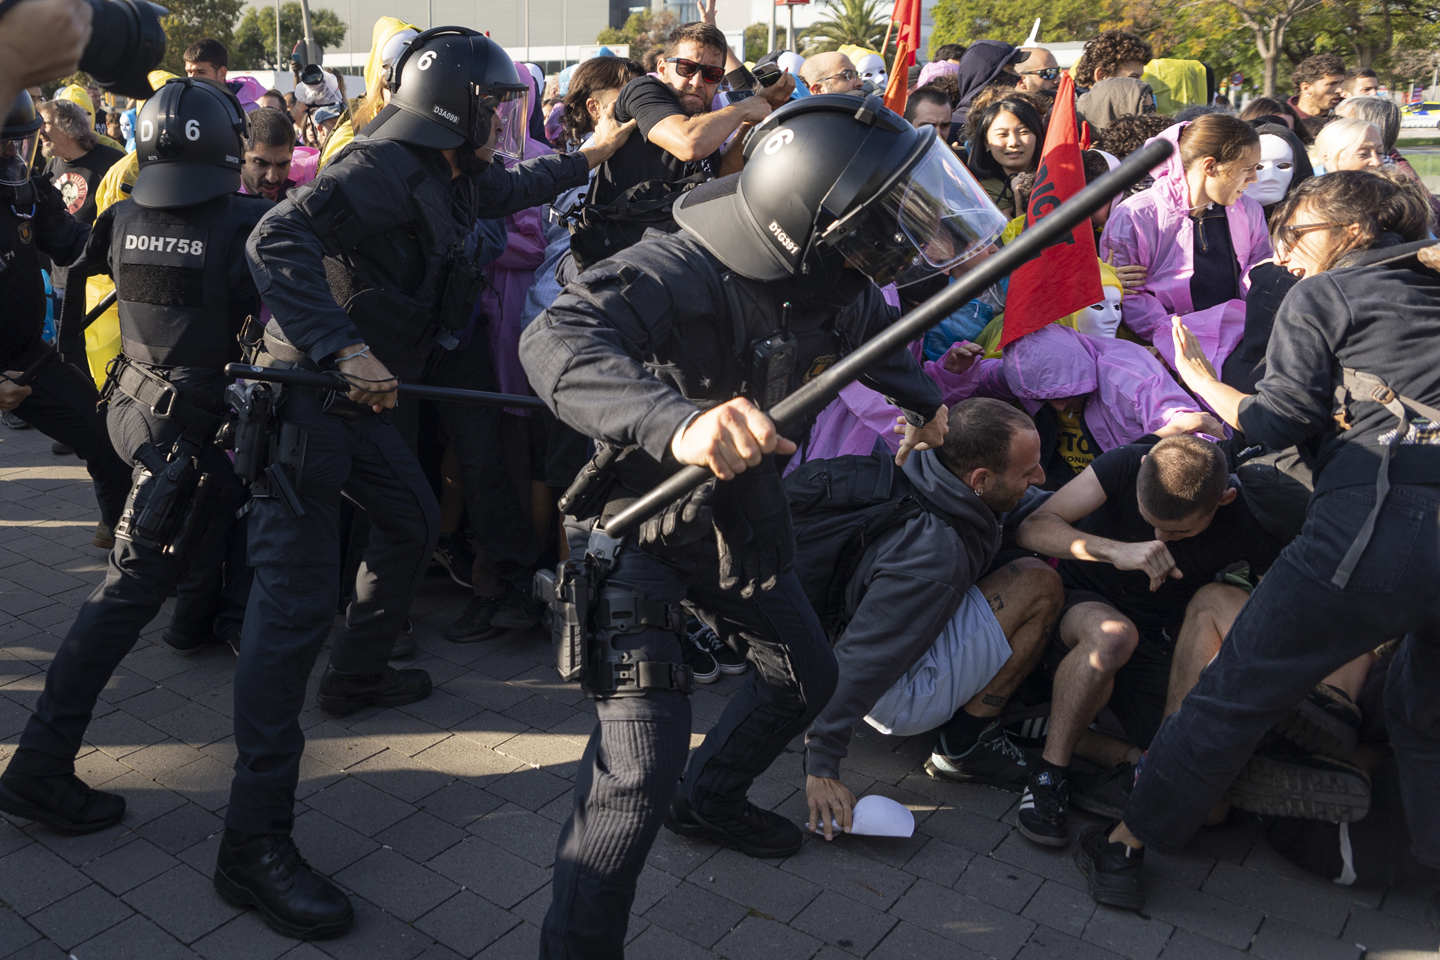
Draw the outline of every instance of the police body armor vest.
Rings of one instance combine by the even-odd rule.
[[[143,208],[130,199],[117,204],[111,235],[111,264],[116,287],[123,354],[132,360],[152,365],[220,368],[241,356],[237,339],[244,312],[233,308],[229,273],[235,244],[242,244],[261,217],[274,205],[261,198],[231,194],[191,207],[169,210]]]
[[[364,340],[393,373],[405,381],[419,379],[437,345],[453,348],[451,333],[468,323],[483,284],[479,270],[464,257],[464,233],[452,211],[451,186],[424,168],[411,147],[397,141],[356,140],[344,148],[315,181],[294,189],[290,195],[297,207],[307,215],[325,250],[327,279],[336,303],[344,308]]]

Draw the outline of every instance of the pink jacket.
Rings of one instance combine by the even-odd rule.
[[[1127,290],[1121,307],[1124,322],[1138,335],[1152,342],[1169,364],[1175,365],[1170,318],[1178,313],[1197,337],[1210,361],[1218,370],[1243,337],[1245,307],[1243,299],[1235,299],[1202,311],[1194,311],[1189,287],[1194,265],[1194,230],[1188,216],[1189,198],[1177,140],[1185,124],[1176,124],[1157,135],[1176,144],[1176,151],[1153,171],[1154,185],[1115,207],[1100,239],[1099,256],[1117,266],[1139,264],[1146,267],[1149,275],[1142,287]],[[1250,268],[1273,255],[1263,208],[1247,195],[1243,197],[1226,211],[1231,239],[1238,260],[1241,293],[1248,291]]]
[[[1008,345],[1002,359],[981,360],[963,375],[952,374],[939,363],[925,365],[941,388],[947,407],[971,396],[986,396],[1004,400],[1019,400],[1029,413],[1034,414],[1049,400],[1089,396],[1084,412],[1085,423],[1103,451],[1124,445],[1167,425],[1178,414],[1202,411],[1202,407],[1175,382],[1163,365],[1144,348],[1134,342],[1085,335],[1053,323]]]

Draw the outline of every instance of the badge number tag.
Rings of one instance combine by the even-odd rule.
[[[147,226],[136,224],[129,227],[121,242],[121,262],[126,263],[198,268],[203,266],[208,240],[208,228],[176,224],[155,224]]]

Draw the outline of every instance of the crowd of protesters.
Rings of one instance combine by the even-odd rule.
[[[910,346],[943,400],[944,442],[902,442],[894,401],[857,381],[803,427],[782,464],[797,542],[795,565],[832,644],[839,679],[804,733],[809,824],[828,839],[850,828],[856,798],[844,782],[847,748],[858,725],[933,740],[929,776],[1018,792],[1017,827],[1032,842],[1058,848],[1072,844],[1071,806],[1111,821],[1074,842],[1095,899],[1139,909],[1143,846],[1181,847],[1198,828],[1243,811],[1264,816],[1270,841],[1291,860],[1345,884],[1440,880],[1434,695],[1440,662],[1433,583],[1440,492],[1432,324],[1440,324],[1440,258],[1430,254],[1440,203],[1397,149],[1401,107],[1379,93],[1376,73],[1322,53],[1295,67],[1295,96],[1226,103],[1205,64],[1162,57],[1141,37],[1110,30],[1088,42],[1068,81],[1050,50],[989,40],[943,46],[906,76],[904,119],[948,144],[1008,225],[986,249],[923,284],[870,290],[898,319],[1024,234],[1051,124],[1073,109],[1088,183],[1158,138],[1174,152],[1092,219],[1102,300],[1011,342],[1003,338],[1009,282],[994,283]],[[745,64],[713,25],[713,12],[635,60],[602,52],[553,76],[517,61],[526,114],[490,147],[507,167],[544,154],[576,154],[616,122],[635,131],[577,186],[548,203],[473,225],[465,251],[482,273],[481,291],[433,383],[533,397],[521,344],[572,281],[656,231],[675,232],[678,199],[744,167],[747,131],[792,100],[832,94],[868,98],[895,86],[873,53],[774,51]],[[545,611],[532,577],[571,557],[561,497],[596,454],[596,444],[545,409],[412,404],[395,411],[441,505],[433,568],[467,598],[444,639],[470,645],[539,626]],[[387,17],[377,23],[358,97],[337,74],[300,98],[229,76],[225,46],[203,39],[184,51],[186,75],[228,86],[248,113],[241,192],[279,202],[362,141],[390,99],[389,72],[418,28]],[[74,84],[41,99],[43,172],[75,220],[88,226],[136,180],[136,105]],[[56,262],[49,270],[51,336],[64,359],[102,380],[119,344],[85,314],[105,288],[103,275]],[[757,670],[741,636],[712,611],[687,603],[683,662],[700,684]],[[237,621],[220,619],[203,637],[164,634],[178,652],[240,640]],[[372,525],[349,500],[339,514],[352,565]],[[855,490],[884,488],[916,506],[884,520]],[[28,429],[14,402],[1,403],[6,427]],[[415,652],[408,630],[395,638],[392,659]],[[94,542],[110,547],[115,532],[102,522]]]

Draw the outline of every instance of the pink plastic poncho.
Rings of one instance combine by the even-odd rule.
[[[1099,256],[1117,267],[1135,264],[1146,266],[1149,275],[1141,287],[1127,290],[1121,313],[1128,328],[1152,343],[1171,366],[1175,365],[1170,318],[1178,313],[1197,337],[1211,363],[1218,369],[1243,337],[1245,309],[1244,299],[1235,299],[1202,311],[1194,311],[1190,290],[1194,261],[1194,229],[1188,215],[1189,196],[1177,140],[1185,124],[1176,124],[1157,135],[1177,145],[1170,157],[1153,171],[1155,185],[1115,206],[1100,240]],[[1249,290],[1249,269],[1273,255],[1263,208],[1245,195],[1226,211],[1230,235],[1239,266],[1241,296]]]
[[[1167,425],[1177,414],[1197,412],[1203,409],[1144,347],[1129,341],[1091,337],[1053,323],[1008,345],[1002,360],[981,360],[963,375],[951,374],[939,363],[925,365],[940,386],[947,407],[971,396],[986,396],[1004,400],[1019,400],[1033,416],[1048,400],[1089,396],[1084,412],[1085,424],[1104,451],[1132,442]]]

